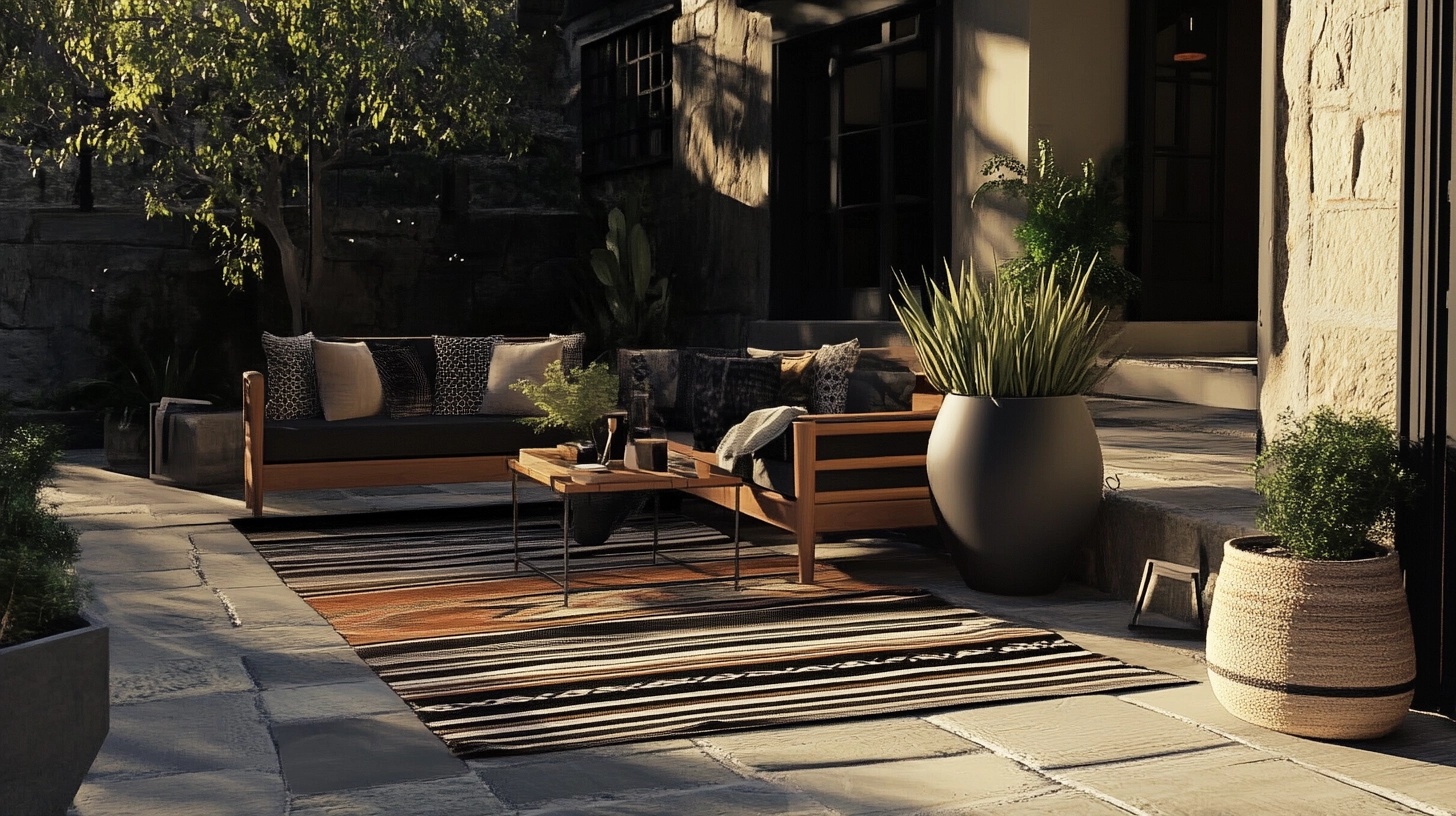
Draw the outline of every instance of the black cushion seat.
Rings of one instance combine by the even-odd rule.
[[[514,455],[522,448],[547,447],[573,440],[573,433],[563,429],[551,429],[539,434],[516,417],[485,415],[436,415],[396,418],[380,416],[334,421],[321,419],[271,420],[266,423],[265,462],[269,464],[500,455]]]

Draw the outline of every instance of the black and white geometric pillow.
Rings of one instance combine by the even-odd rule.
[[[264,418],[271,420],[306,419],[322,416],[322,408],[318,393],[315,362],[312,345],[314,337],[312,332],[298,336],[284,337],[262,332],[262,343],[266,362]]]
[[[696,414],[695,404],[696,384],[695,366],[700,356],[742,358],[746,356],[745,350],[737,348],[685,347],[679,352],[677,374],[677,395],[672,413],[674,422],[669,426],[684,429],[693,429]]]
[[[433,413],[439,415],[468,415],[477,413],[487,385],[491,355],[494,345],[504,339],[501,335],[478,337],[438,336],[433,336],[437,362],[433,399]]]
[[[391,418],[397,418],[429,415],[433,409],[432,390],[422,362],[414,349],[400,346],[382,346],[371,349],[375,365],[380,377],[386,411]]]
[[[841,344],[822,346],[814,355],[814,359],[807,376],[810,386],[810,402],[809,409],[812,414],[836,414],[845,412],[849,385],[849,378],[858,360],[860,350],[859,341],[855,339]]]
[[[562,366],[565,371],[569,371],[582,368],[584,364],[584,353],[586,337],[584,333],[579,333],[564,335],[553,334],[549,334],[549,339],[554,340],[558,339],[563,341]]]

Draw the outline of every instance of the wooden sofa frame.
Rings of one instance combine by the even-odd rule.
[[[940,401],[927,394],[916,394],[916,407],[921,410],[857,414],[802,415],[792,425],[794,452],[794,498],[746,481],[742,486],[693,489],[684,491],[725,507],[735,507],[735,496],[742,513],[796,534],[799,582],[813,584],[816,536],[826,533],[874,529],[934,526],[936,522],[928,486],[821,491],[816,489],[817,474],[829,471],[874,471],[886,468],[925,467],[925,454],[823,459],[818,458],[818,441],[828,437],[874,436],[889,433],[929,433]],[[671,443],[673,450],[710,464],[719,473],[714,452],[697,451],[682,443]]]
[[[255,517],[262,516],[265,490],[279,491],[495,481],[508,481],[511,477],[506,463],[515,455],[499,455],[282,463],[266,463],[264,458],[265,418],[264,410],[265,380],[261,372],[249,371],[243,374],[244,466],[244,502]]]

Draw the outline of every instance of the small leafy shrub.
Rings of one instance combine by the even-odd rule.
[[[61,452],[61,428],[51,426],[15,425],[0,415],[0,647],[44,637],[83,625],[78,613],[86,596],[86,588],[74,573],[73,564],[79,553],[77,534],[57,517],[52,506],[41,500],[40,490],[49,484]]]
[[[1088,392],[1106,374],[1109,364],[1104,358],[1106,342],[1101,336],[1106,310],[1093,311],[1085,296],[1090,271],[1084,267],[1067,276],[1071,286],[1064,290],[1050,273],[1043,275],[1028,292],[1000,280],[981,280],[966,263],[957,276],[946,267],[947,281],[944,288],[927,278],[924,283],[931,309],[927,315],[917,292],[910,287],[903,275],[898,275],[899,297],[891,300],[932,385],[942,392],[970,396],[1030,397],[1080,394]]]
[[[1350,560],[1367,551],[1370,543],[1387,539],[1392,530],[1396,510],[1411,499],[1415,490],[1414,476],[1402,464],[1395,432],[1387,422],[1371,414],[1357,412],[1343,415],[1324,405],[1296,421],[1289,411],[1280,416],[1281,430],[1254,461],[1255,489],[1265,500],[1256,520],[1264,530],[1280,539],[1282,546],[1297,558],[1311,560]]]
[[[552,361],[546,369],[543,381],[539,384],[526,380],[520,380],[510,385],[511,389],[523,394],[545,412],[545,417],[522,417],[520,421],[538,430],[556,427],[566,428],[577,434],[580,439],[590,439],[594,425],[605,414],[616,409],[618,393],[618,378],[605,363],[598,362],[574,371],[565,371],[559,361]]]
[[[1026,201],[1027,217],[1012,231],[1026,253],[1003,264],[1000,272],[1012,285],[1027,291],[1034,289],[1041,277],[1050,272],[1064,289],[1071,287],[1076,270],[1091,269],[1087,290],[1093,298],[1105,303],[1121,303],[1137,292],[1141,281],[1114,257],[1113,249],[1126,244],[1129,237],[1122,223],[1123,209],[1115,177],[1099,176],[1092,160],[1083,162],[1081,178],[1066,174],[1057,166],[1051,143],[1044,139],[1038,141],[1038,156],[1030,172],[1023,162],[1006,155],[996,155],[984,163],[981,174],[995,177],[981,185],[972,198],[973,206],[983,193],[994,190]]]

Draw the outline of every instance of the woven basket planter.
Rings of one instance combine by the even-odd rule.
[[[1216,697],[1229,712],[1254,724],[1294,735],[1327,739],[1362,739],[1383,736],[1401,725],[1413,696],[1415,661],[1410,616],[1396,553],[1352,561],[1305,561],[1262,553],[1277,538],[1257,536],[1228,540],[1211,607],[1207,641],[1209,680]]]

